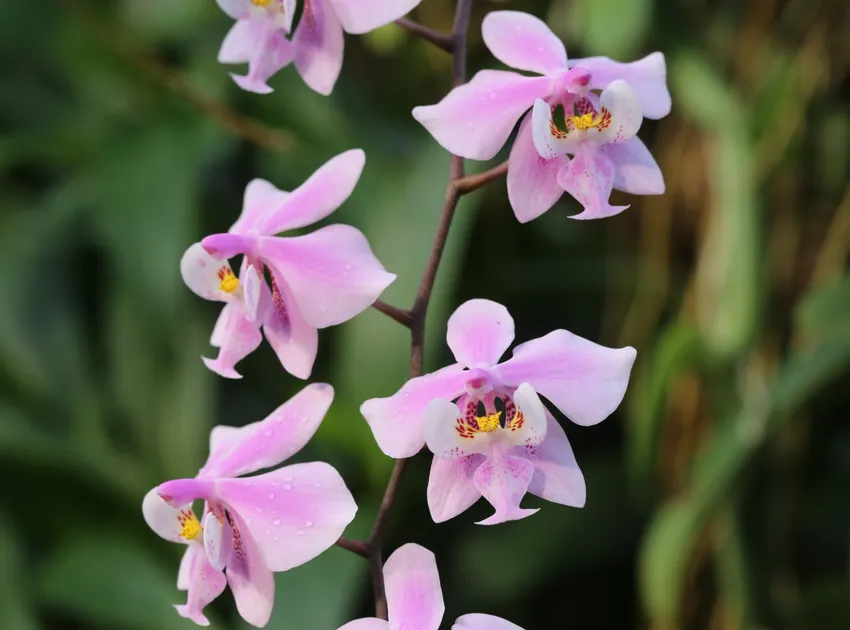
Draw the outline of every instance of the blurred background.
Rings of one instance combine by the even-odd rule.
[[[578,510],[526,498],[525,505],[544,507],[531,519],[489,528],[472,524],[490,512],[484,502],[444,525],[430,522],[425,497],[429,457],[415,457],[389,527],[388,550],[413,540],[437,552],[447,605],[445,628],[462,612],[489,612],[532,629],[838,630],[850,627],[850,278],[846,272],[850,245],[850,17],[845,0],[478,0],[470,40],[470,70],[499,66],[480,42],[480,20],[489,9],[518,9],[543,17],[565,41],[571,57],[601,54],[628,61],[660,49],[667,57],[674,112],[640,131],[664,171],[668,193],[658,197],[614,197],[633,206],[618,217],[598,222],[570,222],[579,207],[569,198],[531,224],[519,225],[510,212],[502,179],[462,201],[449,241],[429,318],[426,365],[431,370],[450,362],[444,330],[448,314],[468,297],[486,297],[506,304],[516,319],[518,342],[562,327],[609,346],[634,345],[639,354],[625,403],[606,423],[587,429],[563,421],[588,483],[588,506]],[[181,282],[177,263],[188,244],[229,227],[240,211],[244,186],[255,176],[290,190],[330,157],[354,146],[367,150],[368,166],[352,198],[331,219],[361,227],[384,265],[399,276],[383,297],[402,308],[410,305],[430,246],[448,172],[448,155],[410,118],[411,107],[438,101],[449,89],[450,57],[392,25],[364,37],[347,36],[343,76],[329,99],[310,92],[290,67],[271,80],[272,96],[241,93],[215,57],[230,22],[213,0],[60,0],[0,3],[0,252],[4,281],[0,318],[0,625],[5,629],[146,630],[192,628],[171,607],[186,597],[174,587],[180,550],[153,535],[140,517],[141,498],[155,483],[194,474],[206,457],[208,432],[214,424],[240,425],[259,420],[303,385],[284,372],[266,344],[239,365],[245,380],[227,382],[201,364],[219,308],[192,295]],[[324,459],[342,471],[361,507],[347,535],[366,536],[392,464],[377,448],[357,407],[366,398],[393,394],[406,378],[409,344],[407,331],[373,310],[322,334],[314,379],[333,383],[338,397],[316,438],[296,460]],[[372,610],[366,562],[335,547],[314,562],[277,576],[278,595],[270,630],[331,630]],[[450,28],[453,0],[425,0],[413,17],[446,33]],[[243,629],[228,592],[207,610],[216,628]]]

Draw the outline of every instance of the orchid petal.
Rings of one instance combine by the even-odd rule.
[[[613,188],[628,193],[643,195],[659,195],[665,193],[665,185],[663,175],[657,163],[644,143],[636,136],[624,142],[606,145],[602,149],[614,165],[615,169]]]
[[[528,382],[537,393],[548,399],[575,423],[586,426],[600,423],[618,407],[625,393],[631,369],[637,353],[632,347],[612,349],[597,344],[564,330],[556,330],[542,337],[517,346],[511,359],[494,368],[495,374],[507,385]]]
[[[522,122],[510,154],[507,179],[508,198],[517,219],[523,224],[538,217],[550,209],[563,194],[563,189],[558,183],[558,172],[568,162],[564,155],[549,160],[542,158],[534,145],[532,117],[528,114]]]
[[[503,441],[509,446],[524,446],[532,448],[541,444],[546,436],[547,428],[546,409],[533,388],[527,383],[521,383],[512,396],[516,409],[512,418],[507,418],[503,431],[504,436]]]
[[[188,559],[188,577],[187,601],[186,605],[176,605],[175,608],[180,616],[191,620],[201,626],[209,626],[210,622],[203,613],[203,609],[220,595],[227,586],[227,579],[222,571],[215,569],[210,563],[200,545],[191,545],[187,551]]]
[[[290,193],[278,189],[268,181],[257,178],[249,182],[244,192],[242,213],[228,232],[235,234],[242,234],[259,233],[254,227],[269,214],[275,212],[278,208],[282,207],[290,195]]]
[[[336,156],[320,168],[275,208],[271,208],[256,224],[256,232],[268,235],[273,235],[286,230],[291,230],[310,225],[328,216],[347,200],[352,193],[359,179],[365,164],[365,153],[359,149],[353,149]]]
[[[339,628],[338,630],[389,630],[390,627],[387,621],[376,618],[364,618],[352,621]]]
[[[263,317],[263,306],[269,306],[270,300],[270,294],[261,273],[257,271],[253,265],[249,265],[245,271],[241,276],[246,317],[254,324],[262,323]]]
[[[258,244],[258,240],[255,236],[249,235],[226,233],[219,233],[217,234],[209,235],[202,239],[201,245],[205,251],[215,259],[221,261],[229,259],[237,255],[242,254],[249,257],[254,256]]]
[[[219,260],[210,255],[200,243],[195,243],[189,247],[181,258],[180,269],[183,280],[189,289],[202,298],[213,301],[228,302],[233,300],[233,292],[238,285],[238,281],[229,263],[225,260]]]
[[[496,364],[514,339],[514,321],[504,306],[493,301],[482,299],[474,299],[466,302],[456,309],[448,321],[447,328],[447,342],[457,361],[469,368],[481,367],[485,368]]]
[[[237,19],[228,32],[223,41],[219,51],[217,60],[221,63],[230,64],[248,63],[253,57],[258,41],[264,36],[267,25],[267,20],[248,14]]]
[[[409,543],[396,550],[387,560],[383,568],[389,623],[392,628],[414,628],[418,630],[437,630],[443,617],[445,609],[435,556],[432,552],[418,545]]]
[[[476,487],[496,511],[493,515],[477,523],[481,525],[492,525],[524,518],[536,513],[537,509],[520,509],[519,504],[526,492],[533,475],[534,468],[532,463],[526,459],[504,453],[497,444],[488,455],[487,459],[474,471],[473,478]]]
[[[187,545],[186,549],[182,555],[178,570],[177,585],[178,590],[184,591],[188,590],[190,582],[190,571],[193,554],[192,550],[195,549],[195,545]]]
[[[216,0],[221,9],[229,16],[235,19],[243,18],[249,14],[253,5],[252,0]]]
[[[636,93],[629,84],[621,80],[617,80],[612,82],[605,88],[600,96],[602,123],[596,128],[597,134],[590,130],[586,134],[597,142],[602,143],[619,143],[633,138],[640,128],[643,118]],[[608,121],[604,120],[609,116]]]
[[[481,494],[473,482],[473,474],[475,470],[484,460],[483,455],[473,455],[454,460],[444,459],[434,456],[432,461],[427,491],[427,496],[429,508],[434,523],[444,522],[460,514],[465,511],[481,498]]]
[[[584,207],[582,212],[569,218],[583,220],[604,218],[614,216],[630,206],[612,206],[609,201],[614,179],[614,165],[602,150],[592,145],[582,144],[574,156],[558,174],[558,183]]]
[[[426,445],[437,458],[457,460],[476,454],[490,453],[493,443],[493,433],[480,430],[475,416],[474,405],[467,408],[465,412],[459,409],[457,405],[447,400],[435,399],[430,402],[426,409],[423,426]]]
[[[390,23],[408,13],[419,4],[422,0],[331,0],[331,4],[345,31],[354,34],[363,34]]]
[[[215,347],[220,347],[226,337],[226,331],[230,317],[233,317],[233,310],[239,308],[233,304],[235,303],[226,303],[220,312],[212,331],[209,344]]]
[[[564,430],[553,416],[546,410],[547,427],[546,438],[540,445],[529,449],[531,453],[529,459],[533,459],[535,470],[528,488],[528,492],[552,502],[575,507],[584,507],[586,499],[586,484]]]
[[[356,515],[357,507],[343,479],[334,468],[322,461],[288,466],[266,474],[240,479],[226,478],[216,480],[217,497],[231,509],[239,514],[257,545],[265,566],[273,571],[288,570],[312,559],[333,545]]]
[[[661,119],[670,112],[672,103],[666,80],[666,64],[664,54],[656,51],[637,61],[626,63],[617,62],[605,57],[593,57],[569,60],[570,68],[581,67],[591,72],[591,89],[603,90],[613,81],[619,79],[628,83],[636,91],[643,116],[652,119]]]
[[[490,615],[476,613],[464,615],[458,618],[452,628],[452,630],[523,630],[522,628],[512,623],[501,618]]]
[[[401,389],[391,397],[369,399],[361,405],[360,410],[369,425],[380,448],[386,455],[396,458],[404,458],[414,456],[425,444],[423,425],[427,405],[434,399],[453,400],[463,393],[467,375],[461,365],[455,364],[441,369],[433,373],[408,380]]]
[[[205,477],[234,477],[248,474],[266,468],[276,466],[304,447],[314,435],[333,401],[334,391],[331,386],[323,383],[315,383],[307,386],[262,420],[238,429],[221,426],[215,427],[211,434],[211,454],[198,475]],[[223,438],[216,435],[223,434]]]
[[[534,146],[541,158],[545,160],[552,160],[567,153],[573,153],[577,144],[579,135],[575,133],[571,134],[558,128],[553,121],[551,106],[540,98],[535,102],[532,112],[532,135]]]
[[[218,514],[210,511],[204,516],[203,523],[204,545],[207,558],[211,566],[218,571],[223,570],[228,563],[233,546],[232,531],[231,526],[222,513]]]
[[[287,238],[277,237],[264,237],[260,239],[260,255],[268,264],[285,279],[306,322],[318,329],[346,322],[373,304],[387,286],[392,283],[396,276],[386,271],[373,253],[365,236],[354,227],[338,224],[325,227],[304,236]]]
[[[291,41],[286,38],[284,29],[277,25],[273,17],[264,17],[248,19],[249,25],[239,26],[247,21],[238,21],[226,38],[219,54],[219,61],[227,63],[242,62],[245,53],[253,43],[248,61],[249,70],[247,75],[230,74],[234,81],[244,90],[260,94],[267,94],[274,90],[266,83],[275,73],[292,62],[295,56],[295,49]],[[253,23],[260,23],[256,27]]]
[[[295,64],[299,73],[310,88],[322,95],[329,95],[332,91],[341,69],[343,57],[344,43],[343,31],[338,18],[332,7],[328,6],[328,0],[313,0],[303,5],[304,9],[293,39],[295,47]]]
[[[317,355],[318,347],[318,330],[306,322],[287,283],[274,269],[270,270],[276,288],[274,298],[264,321],[263,330],[267,340],[274,350],[284,368],[295,377],[303,379],[309,378]]]
[[[218,356],[214,359],[202,357],[204,364],[212,371],[226,378],[238,379],[242,377],[235,369],[235,365],[258,348],[262,341],[262,336],[259,330],[259,325],[251,320],[246,312],[243,303],[233,303],[227,313],[226,319],[221,320],[221,329],[216,328],[214,332],[218,335],[216,339],[220,344]]]
[[[532,15],[517,11],[495,11],[487,14],[482,23],[482,33],[485,44],[494,56],[500,61],[513,68],[544,74],[548,74],[567,69],[567,54],[562,42],[543,21]]]
[[[274,602],[275,585],[273,573],[264,563],[256,542],[241,516],[235,513],[228,514],[233,532],[234,547],[226,574],[239,613],[246,622],[257,627],[264,627],[270,619]]]
[[[489,70],[484,70],[477,73],[470,82],[455,88],[441,101],[435,105],[414,107],[412,114],[446,150],[458,156],[479,160],[488,160],[494,157],[505,143],[521,115],[529,109],[537,98],[546,98],[551,90],[551,80],[547,77],[527,77],[513,72]]]
[[[199,525],[192,509],[192,502],[188,501],[179,507],[173,507],[160,497],[155,487],[145,495],[142,505],[143,516],[148,526],[160,537],[171,542],[188,543],[189,541],[183,535],[187,519],[192,520]],[[199,527],[196,533],[200,533]]]

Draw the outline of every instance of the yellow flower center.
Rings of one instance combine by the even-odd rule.
[[[194,540],[202,534],[203,528],[197,518],[191,510],[183,511],[178,518],[179,525],[182,525],[182,530],[180,536],[187,541]]]
[[[601,124],[603,117],[599,116],[594,117],[593,112],[577,116],[573,116],[566,119],[578,130],[585,130],[597,127]]]
[[[229,267],[223,267],[219,270],[218,275],[220,282],[219,289],[227,293],[232,293],[239,287],[239,281]]]
[[[478,426],[478,430],[481,432],[491,432],[495,431],[501,427],[500,419],[501,415],[501,411],[488,416],[476,417],[475,420]]]
[[[258,6],[265,7],[272,3],[275,0],[251,0],[254,5]]]

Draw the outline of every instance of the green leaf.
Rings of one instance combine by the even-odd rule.
[[[607,56],[623,61],[631,59],[642,43],[650,26],[654,4],[654,0],[580,0],[573,5],[578,17],[572,21],[577,25],[570,39],[580,41],[590,54]],[[551,23],[559,23],[553,19]]]
[[[20,552],[22,548],[21,541],[14,530],[5,513],[0,513],[0,582],[3,586],[0,590],[0,609],[2,616],[3,627],[15,630],[37,630],[38,624],[28,592],[28,576]]]
[[[809,342],[827,342],[831,340],[850,339],[850,285],[850,274],[818,287],[803,297],[795,312],[795,324],[799,333]]]

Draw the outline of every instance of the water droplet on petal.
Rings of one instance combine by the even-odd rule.
[[[284,484],[284,486],[283,486],[285,490],[290,490],[292,486],[291,485],[291,484],[286,483],[288,484]]]
[[[289,482],[293,481],[293,477],[291,476],[287,476],[283,478],[284,481]]]
[[[300,529],[298,530],[296,530],[296,534],[300,536],[304,535],[305,533],[305,531]]]
[[[314,485],[315,488],[320,488],[322,487],[322,483],[320,482],[316,482]]]
[[[274,493],[270,493],[268,496],[269,501],[270,500],[274,499],[275,496]]]
[[[273,431],[271,430],[267,430],[265,433],[265,435],[266,437],[271,438],[273,435]]]
[[[305,527],[308,528],[312,527],[313,523],[312,521],[308,520],[306,521],[305,522]]]
[[[277,526],[278,525],[280,525],[280,519],[274,519],[273,524]]]

